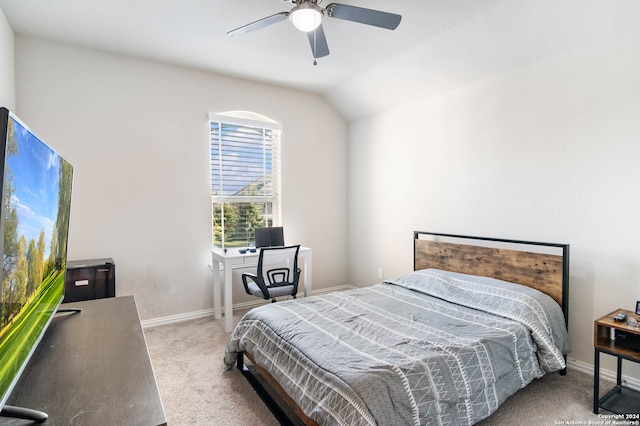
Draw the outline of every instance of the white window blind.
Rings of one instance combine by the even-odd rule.
[[[265,122],[211,114],[210,121],[211,175],[211,189],[213,216],[213,245],[221,247],[238,247],[255,245],[254,230],[259,227],[280,225],[280,140],[281,128],[277,123]]]

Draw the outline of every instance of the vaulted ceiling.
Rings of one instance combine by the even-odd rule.
[[[290,10],[294,4],[280,0],[189,0],[0,0],[0,6],[15,33],[103,51],[160,61],[318,93],[327,97],[350,121],[392,106],[441,92],[578,47],[583,43],[637,26],[638,16],[609,9],[610,0],[535,1],[479,0],[344,0],[339,3],[402,14],[402,21],[395,32],[328,17],[322,21],[331,54],[315,65],[307,37],[286,20],[241,37],[229,37],[226,33],[230,30],[276,13]]]

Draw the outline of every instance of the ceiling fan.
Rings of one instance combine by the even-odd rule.
[[[317,63],[315,59],[329,55],[329,50],[322,25],[322,17],[335,18],[360,23],[391,30],[396,29],[402,19],[401,15],[353,6],[333,3],[324,8],[319,5],[323,0],[284,0],[295,4],[289,12],[282,12],[269,16],[227,32],[229,36],[240,36],[266,27],[289,18],[295,27],[301,31],[306,32],[309,40],[314,58],[314,65]]]

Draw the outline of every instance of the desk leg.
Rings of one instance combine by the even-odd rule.
[[[594,385],[593,410],[594,414],[599,414],[599,372],[600,368],[599,364],[600,358],[600,351],[595,348],[594,355]]]
[[[221,319],[221,285],[220,268],[221,264],[216,260],[212,259],[213,288],[213,298],[214,314],[214,318],[217,320]]]
[[[308,297],[312,295],[312,254],[313,253],[309,252],[304,254],[304,266],[303,264],[304,271],[303,275],[304,283],[304,297]]]
[[[225,332],[231,332],[233,328],[233,318],[232,295],[232,266],[225,261],[224,272],[224,326]]]

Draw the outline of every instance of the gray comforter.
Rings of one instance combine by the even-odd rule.
[[[545,373],[566,367],[563,356],[569,349],[564,317],[559,307],[550,297],[529,288],[497,280],[436,270],[415,271],[396,280],[366,288],[271,304],[251,310],[242,319],[232,334],[226,349],[224,361],[231,369],[240,351],[246,351],[276,379],[307,415],[322,425],[425,425],[453,425],[472,424],[489,416],[511,395]]]

